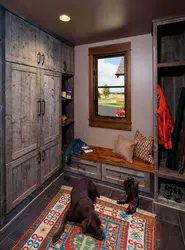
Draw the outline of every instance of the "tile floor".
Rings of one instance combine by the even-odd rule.
[[[185,250],[184,240],[185,238],[185,213],[179,212],[176,210],[171,209],[161,206],[157,206],[156,209],[157,213],[156,226],[156,250]],[[50,187],[49,192],[47,190],[47,194],[43,194],[41,198],[36,202],[31,205],[20,217],[4,230],[0,235],[0,250],[10,250],[13,246],[25,232],[40,214],[60,188],[61,184],[66,185],[72,185],[74,180],[65,181],[60,179],[54,184]],[[107,188],[100,186],[100,194],[109,198],[116,199],[122,194],[118,191]],[[152,212],[153,207],[153,203],[151,200],[142,198],[140,202],[140,208],[150,212]]]

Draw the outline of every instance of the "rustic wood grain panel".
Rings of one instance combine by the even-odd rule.
[[[45,101],[45,112],[42,116],[41,133],[42,141],[42,145],[48,143],[52,140],[57,139],[60,135],[60,125],[61,115],[60,111],[61,101],[60,89],[61,83],[61,77],[60,73],[45,70],[41,70],[41,99]],[[42,102],[42,113],[44,108]]]
[[[8,212],[23,200],[38,187],[39,180],[38,179],[38,173],[39,169],[38,160],[38,150],[35,150],[12,162],[6,165],[6,180],[7,186],[6,184],[7,202],[7,212]]]
[[[149,193],[150,193],[150,174],[148,173],[143,172],[129,169],[125,168],[117,167],[118,166],[102,163],[102,180],[105,181],[119,185],[123,186],[124,180],[128,177],[132,177],[139,182],[139,189],[144,192]]]
[[[37,49],[38,37],[37,28],[9,12],[6,12],[6,60],[12,62],[20,63],[33,66],[37,66],[37,53],[38,53]]]
[[[39,46],[40,46],[41,60],[41,67],[45,69],[49,69],[53,71],[57,71],[60,72],[61,70],[61,42],[48,34],[40,30],[40,42]]]
[[[101,180],[102,172],[101,168],[101,164],[100,162],[84,160],[73,156],[71,160],[71,161],[70,165],[65,164],[65,171],[74,173],[84,175],[82,176],[87,176],[96,179]]]
[[[63,43],[62,44],[62,72],[64,73],[73,74],[74,72],[74,49],[71,47]]]
[[[11,63],[6,63],[6,161],[7,163],[37,148],[39,140],[38,136],[39,126],[38,119],[40,119],[37,114],[38,114],[38,107],[37,102],[40,97],[40,86],[37,81],[38,73],[38,69],[30,67]]]
[[[5,49],[4,51],[5,45],[5,36],[4,38],[5,30],[5,13],[3,9],[0,9],[0,227],[4,226],[5,222],[5,206],[6,202],[5,191],[5,183],[6,175],[5,170],[6,172],[5,165],[5,126],[4,128],[5,120],[5,105],[4,101],[5,93],[5,76],[4,72],[5,68]]]
[[[43,183],[57,171],[60,167],[61,166],[60,161],[60,153],[61,149],[60,144],[60,138],[57,138],[57,139],[41,147],[41,184]]]

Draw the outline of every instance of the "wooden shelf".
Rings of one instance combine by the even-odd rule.
[[[158,203],[165,206],[170,207],[174,209],[179,209],[177,210],[185,211],[185,202],[183,199],[182,203],[178,203],[173,200],[173,196],[172,194],[172,198],[169,200],[164,197],[160,194],[158,197]]]
[[[69,99],[65,98],[62,97],[62,102],[69,102],[73,100],[73,98]]]
[[[169,169],[166,167],[161,167],[160,166],[159,171],[158,173],[159,177],[166,179],[174,180],[176,181],[185,182],[185,174],[182,175],[177,172],[178,171],[173,171]]]
[[[74,123],[74,120],[67,120],[66,122],[62,122],[62,127],[68,126]]]
[[[185,61],[180,61],[178,62],[173,62],[159,63],[157,65],[158,68],[175,67],[185,66]]]
[[[74,76],[74,74],[70,72],[69,72],[62,73],[62,76],[69,77],[69,78]]]

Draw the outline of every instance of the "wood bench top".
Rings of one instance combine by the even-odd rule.
[[[144,172],[153,173],[154,173],[154,168],[152,164],[146,163],[141,160],[135,157],[133,163],[130,163],[118,156],[116,156],[113,152],[112,154],[112,149],[99,147],[93,146],[89,146],[92,150],[93,148],[93,152],[89,153],[83,153],[79,156],[78,157],[82,159],[100,162],[106,163],[114,165],[121,167],[125,167],[127,168],[139,170]]]

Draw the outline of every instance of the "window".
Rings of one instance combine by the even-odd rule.
[[[130,60],[131,43],[129,42],[127,43],[118,44],[103,46],[99,47],[89,48],[89,82],[90,86],[89,99],[89,110],[90,114],[89,119],[89,126],[96,127],[125,130],[131,131],[131,99],[130,76],[130,69],[131,65]]]

